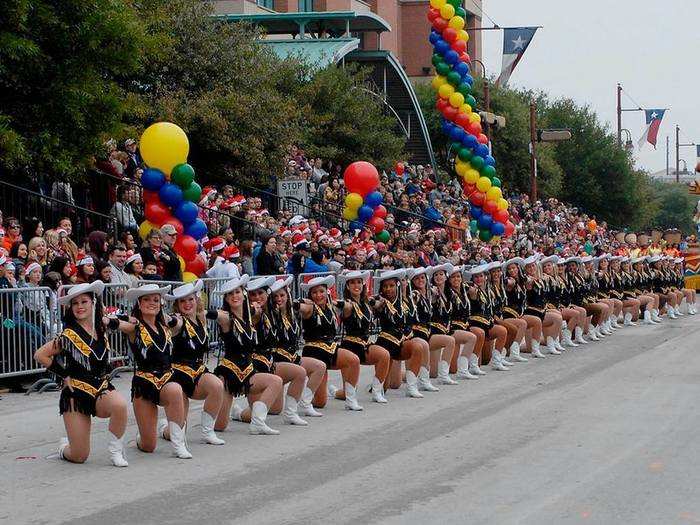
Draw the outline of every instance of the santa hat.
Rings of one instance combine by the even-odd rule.
[[[291,230],[283,227],[281,227],[280,230],[280,234],[283,238],[286,237],[292,236],[293,234]]]
[[[240,256],[240,252],[237,246],[236,246],[232,244],[226,247],[223,252],[223,255],[227,260],[234,259],[238,258]]]
[[[94,264],[94,261],[92,257],[83,253],[79,253],[77,259],[77,265],[80,266],[90,264]]]
[[[258,211],[258,215],[269,215],[269,211],[268,210],[263,208],[264,209],[262,209]]]
[[[304,236],[300,234],[295,234],[292,238],[292,243],[295,248],[296,248],[303,244],[308,244],[308,242]]]
[[[239,194],[231,198],[231,199],[234,203],[234,205],[239,206],[241,206],[247,202],[247,200],[244,196]]]
[[[215,188],[210,186],[206,186],[202,191],[200,199],[200,204],[208,201],[210,197],[212,197],[216,195],[217,191]]]
[[[317,240],[319,243],[324,241],[325,240],[329,240],[329,237],[327,235],[323,234],[317,238]]]
[[[342,237],[342,233],[340,230],[340,229],[333,227],[335,228],[331,228],[328,233],[332,238],[337,239],[341,237]]]
[[[211,252],[215,252],[223,250],[226,246],[225,240],[220,237],[215,237],[205,242],[204,246],[207,250]]]

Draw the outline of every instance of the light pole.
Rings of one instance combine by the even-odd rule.
[[[622,147],[622,112],[631,112],[644,111],[643,108],[639,107],[635,109],[631,108],[622,108],[622,102],[621,97],[623,89],[619,82],[617,85],[617,137],[618,147]]]
[[[570,129],[537,129],[536,122],[536,106],[534,100],[530,104],[530,143],[529,147],[530,155],[530,199],[533,204],[537,199],[537,173],[536,142],[560,142],[569,140],[573,137]]]
[[[680,162],[680,147],[691,147],[696,146],[696,143],[680,143],[680,126],[676,125],[675,135],[676,161],[676,183],[680,182],[679,178]],[[686,165],[686,172],[687,170],[687,163]]]

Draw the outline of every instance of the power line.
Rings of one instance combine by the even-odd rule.
[[[482,16],[486,17],[494,26],[499,27],[500,27],[483,9],[482,7],[477,4],[477,0],[472,0],[469,2],[481,12]]]

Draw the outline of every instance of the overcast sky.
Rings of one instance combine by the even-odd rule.
[[[681,128],[681,142],[700,142],[700,0],[484,0],[483,9],[499,26],[528,26],[542,25],[510,80],[510,86],[544,90],[555,97],[568,96],[580,103],[589,103],[612,130],[616,130],[616,83],[620,82],[625,90],[644,108],[668,108],[659,132],[657,150],[648,144],[641,151],[634,149],[638,166],[653,172],[666,168],[665,142],[667,134],[671,139],[670,158],[671,170],[675,165],[674,132],[676,122]],[[501,65],[503,31],[484,31],[484,60],[489,75],[498,75]],[[644,128],[644,113],[623,112],[623,127],[631,131],[635,146]],[[681,156],[692,170],[696,163],[696,148],[681,148]],[[623,108],[637,106],[623,95]],[[491,26],[489,20],[484,17],[483,26]]]

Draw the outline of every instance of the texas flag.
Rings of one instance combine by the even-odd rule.
[[[504,33],[503,59],[501,72],[496,82],[496,85],[506,85],[512,73],[522,57],[533,38],[537,28],[535,27],[523,27],[521,28],[505,28]]]
[[[639,148],[641,149],[645,143],[649,143],[653,145],[656,150],[657,137],[659,128],[666,110],[664,109],[645,109],[646,121],[646,127],[638,143]]]

